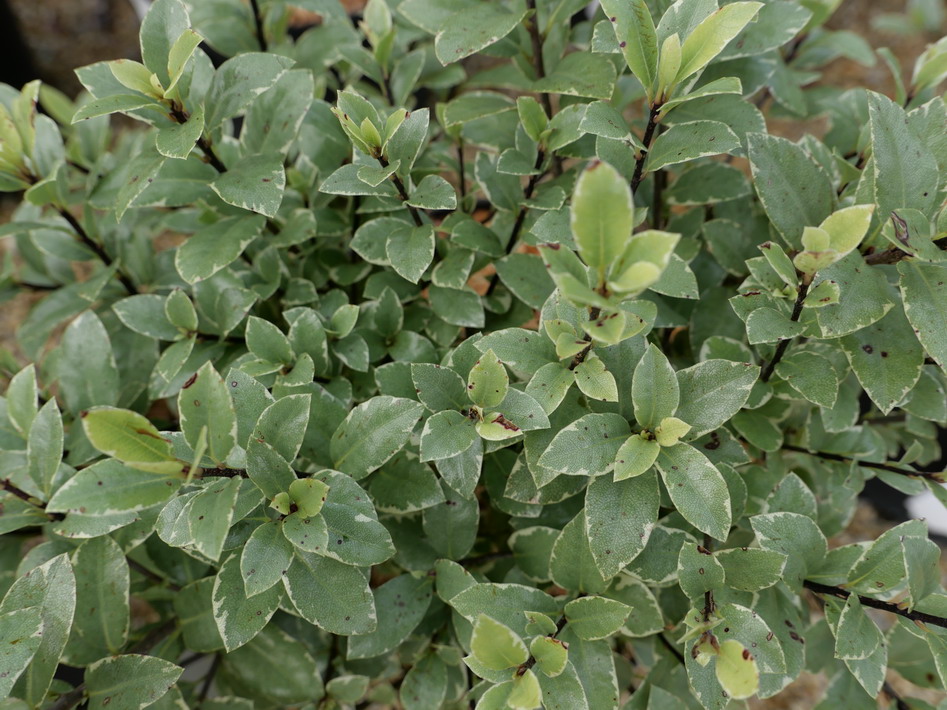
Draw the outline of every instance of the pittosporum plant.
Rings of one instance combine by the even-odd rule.
[[[38,83],[0,90],[0,187],[23,196],[9,224],[3,288],[40,294],[17,336],[30,365],[13,368],[0,413],[0,692],[3,709],[321,707],[581,709],[723,708],[777,695],[805,671],[826,675],[828,704],[871,709],[879,695],[901,707],[932,707],[898,698],[886,680],[889,669],[925,688],[947,681],[947,596],[940,584],[939,549],[916,519],[871,540],[837,544],[870,477],[909,494],[931,489],[943,502],[937,429],[947,421],[947,210],[947,112],[937,87],[947,73],[944,41],[924,50],[906,82],[890,52],[896,96],[820,84],[820,68],[838,56],[875,61],[863,39],[823,27],[838,1],[605,0],[587,15],[584,0],[371,0],[356,23],[332,0],[156,0],[141,29],[142,61],[99,62],[76,72],[87,91],[76,102]],[[825,117],[825,134],[793,140],[769,134],[761,107],[781,118]],[[290,36],[291,5],[319,13],[316,25]],[[110,126],[110,113],[122,113],[146,127]],[[201,42],[228,58],[215,68]]]

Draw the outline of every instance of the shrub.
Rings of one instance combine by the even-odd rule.
[[[947,676],[947,599],[924,521],[910,520],[869,542],[829,545],[852,521],[858,493],[872,476],[907,494],[931,489],[943,502],[937,428],[947,420],[947,245],[945,103],[934,91],[947,71],[944,41],[927,49],[895,97],[819,84],[819,68],[839,55],[874,61],[863,39],[822,26],[838,2],[607,1],[588,18],[581,2],[370,1],[357,25],[332,0],[293,0],[321,15],[317,25],[290,36],[286,3],[157,0],[141,26],[142,58],[89,65],[76,71],[87,91],[77,102],[37,83],[0,91],[0,187],[24,196],[3,232],[19,255],[4,271],[6,293],[45,291],[19,329],[19,347],[34,362],[11,377],[0,415],[2,460],[0,683],[5,708],[73,708],[272,707],[535,708],[627,708],[724,707],[737,699],[775,696],[805,670],[827,675],[829,696],[845,707],[873,707],[892,668],[920,686],[935,687]],[[764,104],[775,118],[828,117],[828,132],[794,141],[767,133]],[[200,42],[230,58],[215,68]],[[69,666],[85,669],[74,687],[64,681]],[[147,128],[108,122],[121,112]]]

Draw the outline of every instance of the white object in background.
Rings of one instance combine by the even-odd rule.
[[[149,8],[150,4],[150,0],[129,0],[139,18],[139,20],[143,19]]]
[[[909,496],[905,502],[909,518],[925,518],[930,532],[947,538],[947,510],[931,491],[926,491],[918,495]]]

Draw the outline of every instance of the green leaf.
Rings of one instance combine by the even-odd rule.
[[[64,438],[62,418],[55,400],[50,400],[44,404],[34,419],[30,428],[27,443],[27,463],[30,477],[40,490],[48,497],[51,490],[62,459]]]
[[[593,355],[588,357],[574,369],[575,381],[581,391],[587,396],[593,399],[611,402],[617,402],[619,399],[617,387],[614,376],[608,371],[600,358]]]
[[[194,284],[209,278],[238,258],[247,246],[260,234],[265,222],[263,216],[242,216],[225,218],[206,227],[201,228],[175,251],[175,265],[179,274],[188,284]]]
[[[155,147],[160,154],[168,158],[181,159],[186,159],[194,149],[196,141],[201,137],[204,126],[204,117],[203,110],[198,110],[191,114],[186,122],[163,127],[155,134]]]
[[[72,661],[77,647],[81,649],[81,657],[93,660],[120,653],[127,640],[130,621],[129,586],[130,580],[129,568],[122,548],[109,536],[101,536],[83,542],[76,551],[73,562],[77,590],[76,606],[78,613],[75,617],[67,653]]]
[[[505,626],[520,637],[525,635],[528,621],[524,609],[549,615],[558,615],[561,606],[551,596],[536,588],[514,583],[483,583],[474,584],[459,592],[449,600],[450,606],[459,614],[473,624],[482,613]]]
[[[131,467],[154,473],[172,474],[182,472],[183,465],[173,456],[170,444],[146,418],[136,412],[110,407],[96,407],[87,411],[82,418],[83,428],[90,442],[100,451],[121,461]]]
[[[282,459],[289,463],[294,461],[302,445],[309,422],[312,394],[298,394],[285,396],[269,405],[262,413],[257,421],[251,438],[269,444]]]
[[[587,532],[586,515],[582,510],[564,527],[553,546],[550,562],[550,573],[555,584],[571,592],[582,594],[599,594],[605,591],[609,581],[602,576],[592,556]]]
[[[10,422],[23,438],[27,438],[32,423],[38,411],[38,392],[35,367],[31,364],[22,369],[10,379],[6,394],[7,413]]]
[[[514,13],[502,5],[479,3],[452,13],[438,30],[435,39],[435,53],[438,60],[444,65],[459,61],[501,40],[518,26],[527,13],[526,7],[518,8]]]
[[[250,597],[248,584],[245,592],[244,575],[241,571],[242,561],[240,554],[232,554],[222,564],[213,584],[212,597],[213,617],[224,647],[228,653],[250,642],[263,630],[278,607],[283,595],[283,585],[274,585]],[[279,558],[280,551],[274,548],[274,557]],[[243,557],[247,557],[245,548]]]
[[[183,672],[183,668],[155,656],[129,654],[102,659],[88,667],[85,674],[86,691],[90,710],[141,710],[161,698],[174,684]]]
[[[702,69],[727,46],[755,16],[764,4],[757,2],[734,2],[717,10],[697,25],[684,41],[681,48],[681,65],[676,78],[679,83]]]
[[[174,340],[180,335],[180,331],[165,318],[165,310],[166,299],[161,296],[149,294],[132,296],[123,299],[113,304],[112,309],[122,322],[132,330],[152,338],[164,340]]]
[[[541,689],[537,678],[533,670],[529,669],[522,674],[514,676],[510,693],[506,701],[508,707],[514,710],[531,710],[539,705],[541,701]]]
[[[606,274],[624,250],[630,237],[634,218],[631,191],[623,177],[608,163],[598,163],[583,171],[577,182],[573,196],[570,225],[580,255],[586,263],[598,273],[599,284],[604,284]]]
[[[615,455],[630,431],[627,421],[617,414],[586,414],[559,431],[539,459],[539,465],[561,474],[577,476],[598,476],[609,472],[615,464]]]
[[[416,208],[428,210],[452,210],[457,208],[456,194],[453,187],[444,179],[435,175],[428,175],[415,187],[406,203]]]
[[[61,554],[36,567],[14,581],[0,603],[0,617],[14,611],[29,608],[39,609],[42,620],[42,638],[27,669],[20,675],[13,688],[12,695],[25,701],[34,707],[41,704],[49,688],[68,638],[73,621],[76,604],[76,580],[67,555]]]
[[[667,358],[657,347],[651,344],[635,368],[632,385],[632,400],[634,404],[635,418],[642,427],[652,430],[665,418],[675,415],[680,399],[680,390],[674,371]]]
[[[368,659],[390,653],[405,641],[422,620],[428,609],[433,595],[433,581],[427,576],[415,577],[409,574],[402,574],[386,582],[376,589],[374,596],[378,619],[377,629],[369,634],[355,636],[348,642],[346,659]]]
[[[601,6],[611,21],[615,36],[629,68],[645,89],[646,95],[651,96],[657,76],[658,56],[657,36],[651,13],[645,0],[633,0],[629,3],[621,2],[617,0],[607,0]]]
[[[387,530],[378,522],[376,513],[365,491],[347,475],[327,470],[319,473],[315,478],[329,486],[329,491],[320,516],[326,521],[329,543],[323,554],[350,565],[365,566],[379,564],[394,555],[394,548]]]
[[[536,667],[547,677],[556,677],[565,670],[568,659],[568,652],[565,644],[557,639],[546,636],[537,636],[530,642],[530,655],[536,659]]]
[[[727,586],[744,591],[755,592],[773,585],[781,580],[786,563],[786,556],[776,551],[754,548],[734,548],[713,553],[715,557],[724,568]]]
[[[656,139],[647,154],[645,171],[651,172],[673,165],[694,160],[707,156],[733,152],[739,149],[741,145],[739,138],[726,124],[716,121],[694,121],[685,123],[677,123]]]
[[[657,522],[660,499],[660,492],[656,475],[652,473],[631,479],[611,481],[609,476],[596,477],[588,486],[585,499],[586,532],[589,546],[596,565],[605,579],[613,577],[637,557],[644,549]]]
[[[824,535],[812,519],[807,516],[796,513],[779,512],[752,516],[750,522],[761,547],[781,553],[786,557],[786,562],[783,579],[792,589],[799,590],[810,571],[817,569],[822,563],[827,551],[827,544]]]
[[[912,259],[899,262],[897,266],[900,277],[900,287],[904,302],[904,311],[918,338],[926,351],[942,369],[947,365],[947,332],[941,327],[947,314],[947,266],[927,263]]]
[[[733,639],[728,639],[720,644],[715,667],[716,676],[721,686],[731,698],[738,700],[750,697],[756,693],[759,687],[759,670],[752,654],[740,643]]]
[[[467,389],[470,400],[480,407],[489,408],[497,407],[505,398],[509,389],[509,378],[503,365],[492,350],[487,349],[474,364],[469,374]]]
[[[5,670],[0,680],[0,696],[6,698],[10,693],[16,681],[27,668],[42,643],[43,631],[41,610],[37,606],[12,610],[0,615],[0,663]]]
[[[145,65],[149,70],[157,75],[163,86],[169,87],[171,79],[168,69],[171,50],[179,38],[190,27],[190,20],[186,9],[180,0],[154,0],[141,24],[140,35],[141,56]]]
[[[639,476],[647,472],[654,463],[660,450],[660,445],[655,439],[648,439],[639,434],[632,434],[621,446],[616,453],[615,468],[615,480],[620,481]]]
[[[893,308],[885,317],[873,324],[839,340],[851,367],[865,391],[884,415],[901,402],[914,387],[921,375],[924,353],[902,308]]]
[[[285,175],[283,167],[283,157],[279,154],[246,156],[215,179],[210,186],[223,201],[236,207],[265,215],[271,218],[275,217],[282,201],[285,184]]]
[[[114,459],[107,459],[79,471],[57,490],[47,505],[48,512],[73,513],[83,512],[92,515],[107,515],[138,511],[164,502],[176,494],[178,487],[184,482],[179,475],[148,472],[126,466]]]
[[[472,420],[457,411],[448,410],[439,412],[428,418],[421,435],[420,452],[421,461],[436,461],[459,455],[468,450],[477,438],[477,433]]]
[[[117,403],[119,394],[119,375],[108,333],[97,316],[91,311],[86,311],[72,322],[64,333],[61,346],[61,356],[64,362],[83,363],[83,367],[65,367],[59,374],[60,394],[69,412],[76,414],[95,405],[113,405]]]
[[[608,638],[618,631],[624,624],[632,608],[621,602],[603,597],[589,596],[573,600],[566,604],[564,611],[572,632],[584,640],[594,640]]]
[[[803,227],[818,225],[830,214],[834,205],[834,189],[829,178],[800,146],[785,139],[761,133],[748,133],[746,139],[754,186],[761,202],[771,222],[793,248],[800,248]]]
[[[532,84],[533,91],[599,99],[610,99],[614,90],[616,75],[614,64],[605,57],[581,51],[577,51],[565,56],[547,76],[541,78]],[[554,119],[550,124],[554,129],[556,124]]]
[[[717,468],[698,450],[686,444],[678,444],[672,447],[662,447],[657,459],[656,464],[666,488],[675,506],[684,518],[699,530],[719,540],[726,540],[732,522],[730,496],[725,480]]]
[[[246,590],[245,597],[253,597],[269,589],[279,582],[283,573],[288,569],[293,557],[293,548],[283,534],[281,522],[269,521],[256,528],[246,542],[239,560],[239,567]]]
[[[293,60],[276,54],[249,52],[230,58],[220,66],[215,73],[205,100],[206,113],[205,126],[208,133],[214,131],[224,121],[240,113],[250,102],[264,91],[274,85],[280,77],[292,64]]]
[[[488,616],[480,614],[474,624],[473,631],[470,641],[470,650],[478,661],[491,670],[500,671],[518,666],[526,662],[529,654],[523,641],[513,630]]]
[[[676,372],[680,393],[680,404],[675,415],[692,426],[688,439],[694,439],[718,428],[728,421],[741,409],[748,399],[752,388],[759,376],[759,367],[746,363],[717,359],[710,359]]]
[[[381,466],[402,448],[419,420],[423,408],[420,403],[405,399],[387,396],[378,396],[370,399],[352,410],[331,437],[330,454],[337,469],[350,475],[357,480],[363,478]]]
[[[283,580],[288,597],[299,614],[307,621],[330,633],[346,636],[371,633],[377,626],[376,613],[373,597],[367,581],[361,570],[328,558],[297,550],[295,558]]]
[[[429,363],[411,363],[411,375],[417,396],[426,407],[433,412],[437,412],[450,409],[459,410],[465,407],[468,402],[465,384],[462,378],[449,368]]]
[[[389,232],[385,251],[390,264],[401,277],[413,283],[417,283],[430,265],[434,255],[435,239],[432,225],[414,226],[405,224]]]
[[[938,202],[936,192],[931,186],[939,184],[942,178],[942,170],[923,137],[917,135],[904,109],[881,94],[869,90],[867,97],[872,150],[871,169],[874,175],[873,183],[874,193],[872,201],[877,203],[879,215],[885,219],[896,209],[912,208],[928,215]]]
[[[829,360],[815,353],[806,351],[796,351],[783,358],[775,368],[776,374],[802,396],[813,403],[826,408],[832,408],[835,404],[838,395],[839,381],[838,375]]]
[[[212,560],[217,560],[222,552],[226,537],[232,523],[242,478],[221,478],[214,481],[194,496],[186,510],[190,541],[197,550]]]
[[[237,443],[237,422],[234,407],[227,384],[216,371],[211,363],[207,362],[198,371],[192,379],[185,383],[179,394],[178,401],[181,428],[187,442],[192,448],[196,448],[201,431],[206,428],[207,444],[207,453],[211,459],[219,464],[226,460]]]
[[[264,694],[265,701],[284,706],[318,701],[324,694],[319,666],[310,653],[308,646],[273,623],[268,626],[250,642],[235,651],[228,653],[222,667],[228,677],[237,679]],[[228,708],[234,707],[232,698]],[[280,678],[278,683],[273,682],[273,678]]]
[[[868,616],[860,602],[857,594],[851,594],[846,601],[839,618],[836,633],[835,657],[844,660],[862,660],[870,657],[878,648],[883,641],[883,636],[877,626]]]

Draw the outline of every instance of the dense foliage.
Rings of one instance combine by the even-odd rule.
[[[929,489],[942,499],[937,426],[947,422],[946,112],[937,87],[947,73],[947,43],[929,46],[905,83],[893,54],[879,52],[897,78],[897,96],[825,85],[819,69],[839,56],[875,62],[864,39],[823,27],[839,1],[608,0],[587,16],[583,0],[372,0],[356,23],[332,0],[156,0],[141,29],[142,63],[122,59],[77,70],[86,92],[75,102],[44,86],[0,87],[0,189],[24,194],[9,224],[3,293],[39,292],[17,338],[32,365],[14,368],[0,408],[0,695],[2,708],[238,708],[375,706],[407,708],[722,708],[776,695],[805,670],[826,675],[831,706],[873,709],[891,668],[923,688],[947,681],[947,597],[940,583],[939,552],[922,521],[907,521],[874,541],[828,546],[851,523],[858,494],[870,477],[909,494]],[[786,120],[826,117],[827,133],[794,141],[769,134],[761,107]],[[289,20],[300,8],[319,13],[315,26],[290,34]],[[75,688],[64,680],[66,666],[85,670]],[[215,69],[203,45],[228,58]]]

